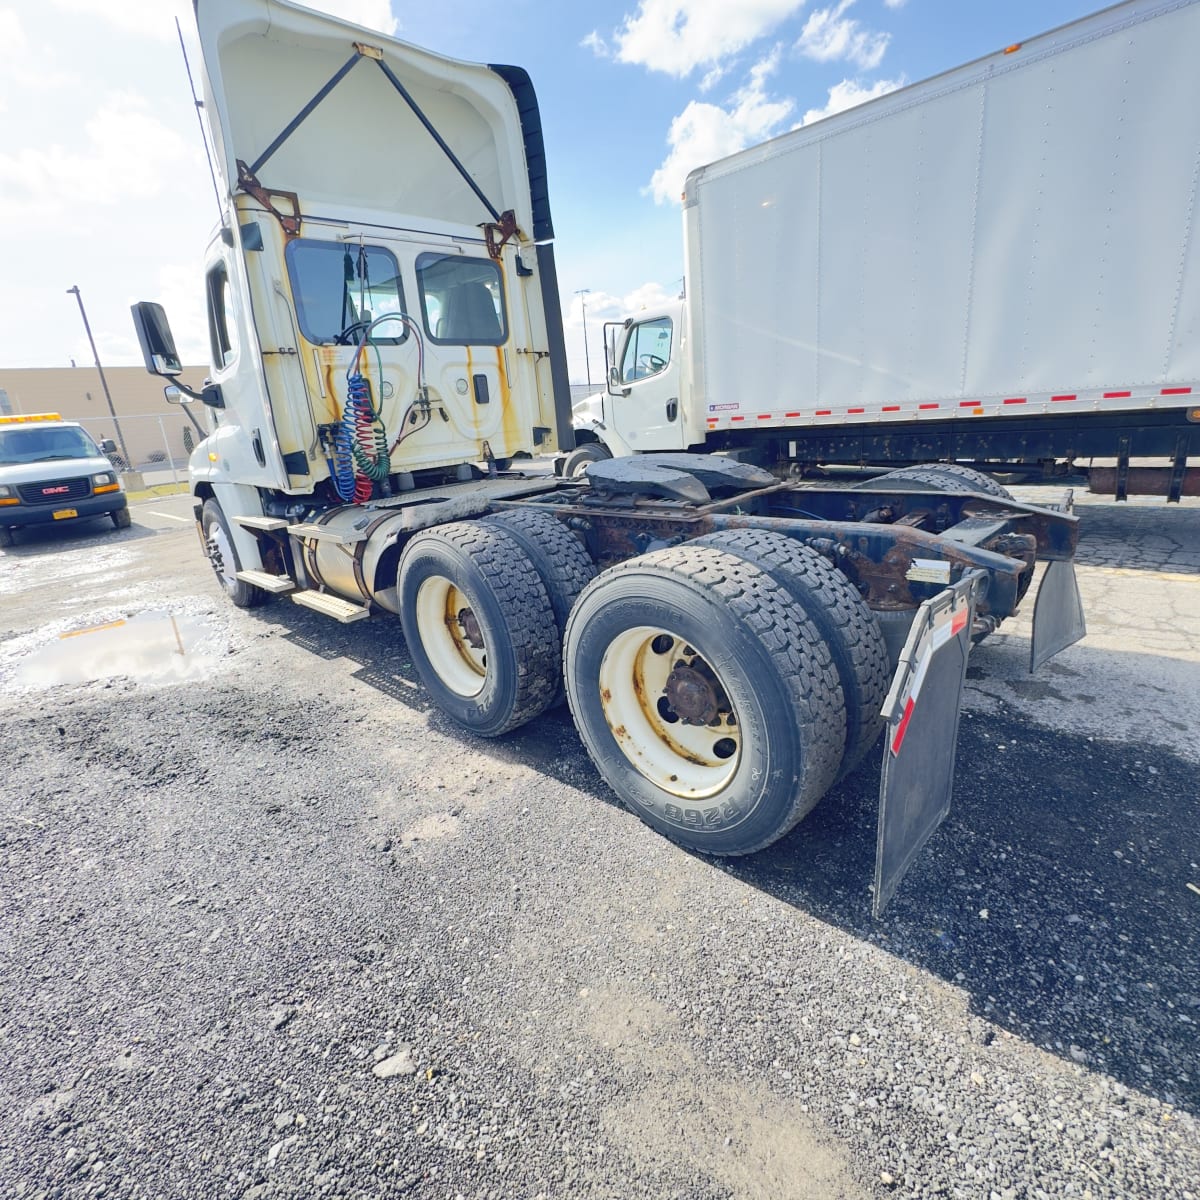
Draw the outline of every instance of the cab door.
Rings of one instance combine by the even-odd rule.
[[[642,452],[684,449],[685,443],[680,405],[680,355],[678,344],[678,326],[671,316],[661,315],[631,323],[622,346],[620,361],[614,369],[617,378],[609,381],[612,423],[617,433],[633,450]]]

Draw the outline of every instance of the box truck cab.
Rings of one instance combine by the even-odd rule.
[[[126,495],[113,465],[81,425],[64,419],[57,413],[0,416],[0,547],[12,547],[17,530],[39,525],[71,524],[106,515],[117,529],[131,525]]]
[[[704,429],[695,429],[686,400],[690,384],[691,367],[687,351],[686,304],[681,300],[643,311],[621,322],[608,322],[605,327],[606,382],[604,390],[584,398],[571,407],[576,450],[557,464],[566,476],[575,476],[590,462],[609,457],[650,452],[684,450],[703,441]]]

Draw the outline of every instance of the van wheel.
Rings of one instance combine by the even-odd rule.
[[[501,529],[518,542],[537,572],[545,589],[552,608],[560,646],[570,612],[583,589],[596,575],[595,565],[579,539],[560,521],[549,513],[527,508],[517,508],[486,516],[481,523]],[[552,704],[559,704],[566,698],[560,682]]]
[[[683,846],[713,854],[738,855],[757,851],[781,837],[810,811],[832,783],[843,754],[846,715],[836,670],[821,636],[784,588],[760,568],[724,550],[688,545],[645,554],[601,574],[584,590],[569,619],[564,654],[566,690],[573,717],[588,753],[609,786],[646,823]]]
[[[131,524],[131,514],[126,506],[109,514],[115,528],[120,529],[130,528]]]
[[[409,542],[400,560],[397,584],[402,628],[415,667],[435,703],[464,728],[483,737],[496,737],[528,721],[550,705],[559,686],[561,643],[549,598],[535,568],[517,540],[502,528],[477,522],[457,522],[418,532]]]
[[[11,548],[15,543],[15,538],[13,532],[7,527],[0,526],[0,548]]]
[[[696,539],[690,546],[709,545],[731,552],[763,569],[787,590],[815,626],[829,648],[843,691],[846,709],[846,743],[837,776],[839,780],[852,773],[876,743],[884,723],[881,715],[891,676],[888,652],[880,627],[867,603],[846,576],[815,550],[780,533],[758,530],[727,530]]]
[[[251,608],[262,604],[269,597],[265,591],[236,578],[236,574],[241,567],[225,515],[216,499],[208,499],[203,505],[201,519],[205,548],[219,585],[234,605],[243,608]]]
[[[587,442],[579,446],[573,451],[569,453],[563,463],[562,478],[574,478],[583,475],[587,466],[593,462],[609,459],[613,456],[601,442]]]

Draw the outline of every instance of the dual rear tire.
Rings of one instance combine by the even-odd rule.
[[[679,844],[708,853],[734,855],[755,852],[783,836],[811,810],[834,782],[853,770],[877,739],[889,671],[883,640],[872,614],[847,580],[816,553],[774,532],[732,531],[632,559],[597,576],[582,545],[552,515],[524,510],[476,521],[443,526],[414,535],[401,559],[398,580],[401,620],[413,662],[434,702],[461,725],[480,736],[497,737],[539,714],[564,691],[583,744],[605,781],[638,817]]]

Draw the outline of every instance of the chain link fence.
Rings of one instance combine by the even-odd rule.
[[[99,444],[102,439],[110,438],[117,444],[117,450],[109,456],[119,471],[133,470],[148,473],[160,472],[169,473],[172,482],[179,482],[185,478],[189,455],[202,436],[185,416],[175,412],[151,414],[121,415],[118,419],[93,417],[75,418]]]

